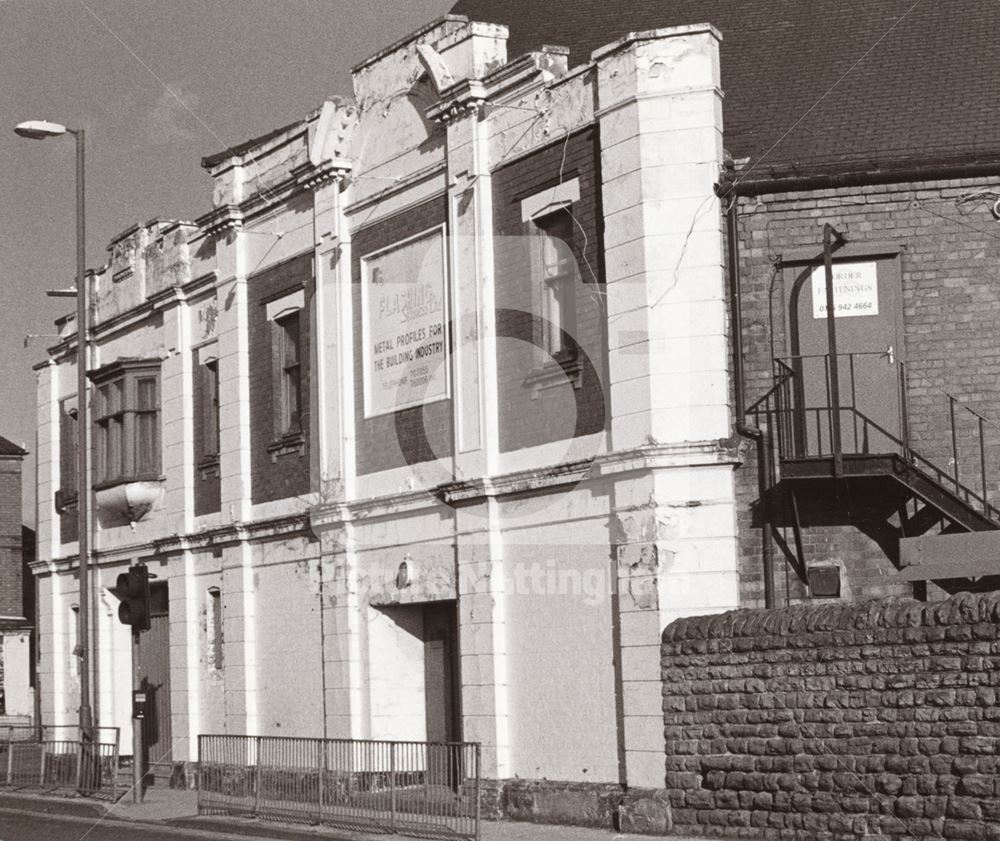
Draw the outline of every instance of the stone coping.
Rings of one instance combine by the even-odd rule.
[[[975,594],[964,591],[941,602],[925,603],[910,599],[881,599],[852,604],[805,605],[766,610],[742,609],[716,615],[678,619],[664,630],[662,640],[666,643],[694,640],[773,636],[791,636],[803,633],[868,630],[894,628],[935,627],[984,623],[1000,623],[1000,592]]]

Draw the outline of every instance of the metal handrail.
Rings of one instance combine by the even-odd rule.
[[[842,412],[850,412],[853,450],[857,453],[868,453],[871,432],[876,432],[897,447],[904,461],[927,468],[945,489],[953,486],[955,496],[969,504],[981,507],[984,514],[1000,523],[1000,509],[990,503],[987,479],[986,426],[1000,430],[1000,425],[963,403],[951,393],[931,389],[948,398],[949,426],[952,461],[951,471],[941,468],[930,459],[913,450],[910,439],[910,423],[907,393],[907,370],[904,362],[894,362],[899,391],[900,433],[891,432],[868,416],[858,405],[855,358],[885,355],[874,351],[838,355],[838,368],[847,360],[849,375],[849,401],[845,406],[843,398],[835,410],[830,392],[831,354],[797,354],[774,359],[774,384],[764,395],[747,409],[747,415],[754,417],[758,426],[765,426],[772,438],[776,437],[778,446],[772,449],[778,462],[785,459],[824,455],[842,458],[844,449],[850,454],[839,432]],[[979,493],[961,482],[961,460],[958,418],[962,409],[975,419],[975,438],[978,444]],[[805,406],[804,382],[806,374],[802,365],[810,360],[822,360],[826,385],[825,406]],[[809,452],[816,449],[811,440],[821,448],[824,437],[830,437],[831,453]],[[815,414],[816,427],[811,437],[807,426]],[[829,435],[823,435],[823,414],[827,416]]]

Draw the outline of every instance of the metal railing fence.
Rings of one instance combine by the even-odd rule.
[[[116,801],[118,793],[116,779],[119,754],[119,728],[93,728],[91,739],[84,739],[79,728],[75,726],[42,726],[40,740],[34,726],[2,726],[0,730],[0,785],[17,788],[71,789],[87,795],[105,795]]]
[[[480,822],[480,744],[471,743],[440,743],[322,739],[228,735],[203,735],[199,737],[198,814],[213,814],[328,825],[347,829],[384,831],[420,837],[478,839]]]

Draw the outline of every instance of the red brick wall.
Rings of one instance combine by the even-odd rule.
[[[1000,422],[1000,229],[985,205],[965,205],[961,214],[955,200],[987,186],[987,182],[968,180],[879,186],[767,197],[741,201],[741,254],[748,403],[765,393],[771,384],[771,356],[787,354],[782,306],[785,278],[775,265],[793,249],[822,248],[823,223],[832,223],[853,244],[898,243],[903,297],[903,351],[907,365],[907,398],[913,447],[945,468],[950,467],[951,442],[946,394]],[[840,561],[847,595],[853,598],[910,594],[911,586],[893,577],[894,567],[877,543],[854,526],[816,525],[805,530],[807,561]],[[740,508],[742,603],[746,606],[762,606],[761,537],[750,508],[758,498],[756,465],[752,455],[738,473]],[[960,413],[960,473],[979,492],[979,453],[972,436],[971,415]],[[995,503],[1000,495],[1000,428],[987,427],[988,494]],[[779,549],[776,560],[779,600],[786,599],[785,579],[792,602],[808,594],[784,563]],[[838,502],[812,494],[812,506],[844,506],[862,512],[873,501],[846,492]],[[789,546],[793,546],[791,529],[783,530]]]
[[[22,616],[22,509],[21,482],[22,460],[20,456],[0,457],[0,616]]]
[[[600,201],[599,149],[596,129],[589,128],[494,172],[494,199],[497,330],[500,342],[498,352],[498,381],[500,448],[504,452],[599,432],[605,428],[606,340],[605,336],[602,211]],[[578,346],[578,359],[583,360],[578,390],[565,380],[555,387],[536,390],[525,377],[538,365],[538,350],[533,346],[534,321],[539,317],[539,283],[532,275],[531,252],[533,223],[522,222],[521,200],[576,177],[580,181],[580,199],[569,208],[575,218],[570,246],[579,268],[580,282],[575,286],[576,326],[571,337]]]
[[[361,261],[362,257],[447,222],[447,199],[442,197],[433,199],[407,211],[355,231],[352,236],[352,264],[355,347],[355,396],[357,439],[357,472],[362,475],[452,456],[453,451],[452,400],[441,401],[366,420],[364,416],[364,393],[361,288]]]
[[[252,500],[255,504],[308,494],[310,490],[310,414],[312,379],[310,375],[310,334],[308,313],[313,291],[313,254],[310,252],[293,258],[250,277],[248,283],[248,304],[250,375]],[[302,446],[295,452],[274,455],[269,449],[276,439],[274,419],[275,405],[275,389],[272,352],[272,324],[267,320],[266,303],[304,289],[306,304],[300,322],[301,347],[300,352]]]

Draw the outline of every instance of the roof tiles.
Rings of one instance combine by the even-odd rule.
[[[888,167],[903,160],[966,157],[982,160],[1000,158],[1000,141],[994,122],[1000,95],[1000,76],[995,59],[1000,49],[1000,3],[989,0],[776,0],[505,0],[459,0],[451,11],[473,19],[507,24],[512,29],[507,51],[512,58],[548,43],[571,47],[571,64],[588,62],[591,51],[632,31],[707,22],[723,32],[721,51],[726,147],[737,158],[750,157],[758,178],[771,171],[810,170],[858,165]]]

